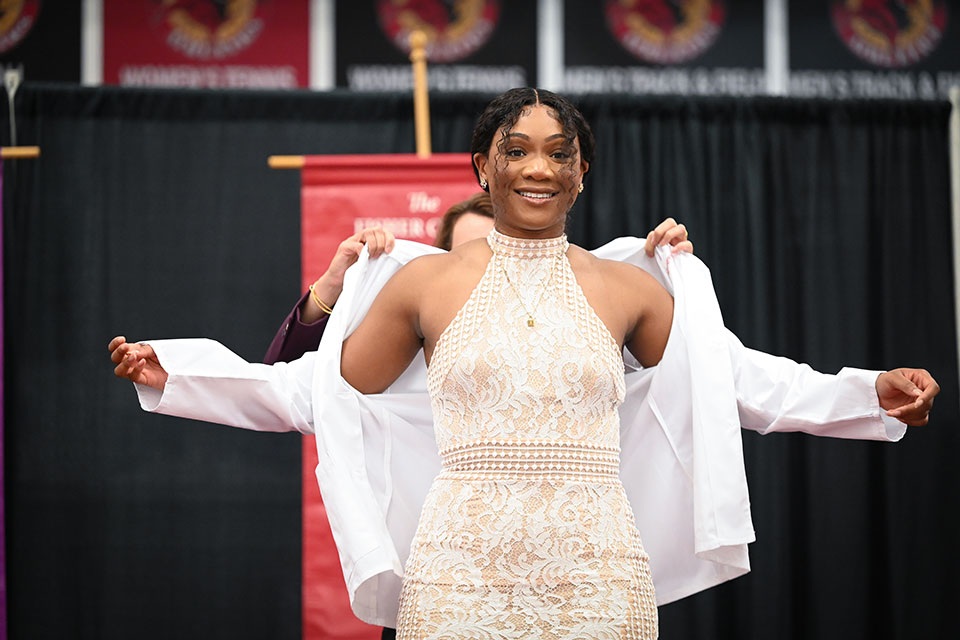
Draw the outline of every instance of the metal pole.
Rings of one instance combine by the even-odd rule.
[[[335,5],[334,0],[311,0],[310,9],[309,84],[311,90],[327,90],[334,89],[336,85],[335,72]]]
[[[81,84],[86,85],[100,85],[103,81],[103,0],[84,0],[82,6],[81,75]]]
[[[538,29],[537,46],[538,50],[537,69],[537,86],[552,91],[562,91],[564,82],[564,26],[563,0],[538,0]],[[533,85],[529,78],[528,84]]]
[[[787,24],[788,0],[765,0],[764,19],[764,34],[765,64],[767,92],[773,95],[786,95],[789,90],[789,38]]]

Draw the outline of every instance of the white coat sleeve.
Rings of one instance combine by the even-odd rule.
[[[135,384],[143,410],[260,431],[314,433],[311,393],[315,351],[295,361],[270,365],[247,362],[216,341],[205,339],[148,340],[169,377],[163,391]]]
[[[835,375],[823,374],[795,361],[746,348],[733,333],[728,331],[728,342],[733,370],[741,426],[761,433],[799,431],[819,436],[888,441],[897,441],[905,435],[906,425],[886,415],[879,405],[875,384],[880,371],[845,368]]]

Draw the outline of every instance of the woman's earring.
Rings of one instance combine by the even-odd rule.
[[[480,176],[479,183],[482,189],[486,189],[488,185],[486,179]]]
[[[578,187],[578,193],[582,193],[584,190],[584,186],[582,182],[581,182]]]

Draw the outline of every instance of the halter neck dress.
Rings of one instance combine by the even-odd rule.
[[[657,608],[647,559],[619,473],[619,407],[624,397],[624,373],[621,349],[584,297],[568,261],[566,237],[538,240],[511,238],[493,230],[487,238],[493,254],[478,285],[438,340],[426,377],[442,467],[427,496],[406,566],[398,619],[398,639],[457,638],[648,639],[657,638]]]

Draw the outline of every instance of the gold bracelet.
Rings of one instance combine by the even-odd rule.
[[[327,315],[332,314],[333,308],[322,301],[316,293],[315,290],[315,282],[308,287],[311,297],[318,307]]]

